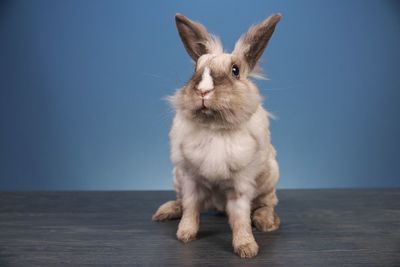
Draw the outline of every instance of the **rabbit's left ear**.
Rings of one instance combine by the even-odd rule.
[[[184,45],[186,50],[193,60],[196,61],[201,55],[214,52],[213,49],[219,49],[219,45],[215,45],[217,41],[214,37],[209,34],[206,29],[202,24],[195,22],[182,15],[178,13],[175,16],[176,25],[181,39]]]
[[[233,53],[244,58],[248,65],[250,69],[250,71],[253,70],[264,51],[274,31],[277,24],[281,18],[281,14],[272,15],[262,22],[258,24],[251,27],[246,34],[242,36],[236,44]]]

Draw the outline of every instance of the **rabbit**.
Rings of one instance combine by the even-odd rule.
[[[198,232],[201,211],[214,210],[226,212],[233,235],[232,241],[234,252],[242,258],[250,258],[256,256],[259,249],[252,232],[252,222],[261,232],[269,232],[278,229],[281,220],[273,210],[277,204],[276,187],[279,177],[279,168],[276,159],[276,151],[271,143],[269,127],[269,113],[262,107],[260,95],[256,86],[248,77],[260,77],[258,62],[281,18],[280,14],[272,15],[260,23],[251,27],[237,42],[232,53],[225,53],[219,39],[208,32],[202,24],[195,22],[178,13],[175,17],[178,33],[188,54],[195,61],[194,72],[190,80],[169,99],[175,109],[175,114],[169,136],[171,148],[171,159],[173,166],[173,180],[177,199],[161,205],[152,218],[154,222],[181,218],[176,235],[179,240],[185,243],[194,240]]]

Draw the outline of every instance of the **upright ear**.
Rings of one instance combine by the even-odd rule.
[[[183,43],[186,50],[193,60],[196,61],[202,55],[208,53],[213,53],[215,49],[222,50],[222,46],[220,45],[218,40],[213,36],[208,33],[206,29],[202,24],[192,21],[186,17],[178,13],[175,16],[176,25],[181,39]]]
[[[250,71],[253,70],[264,51],[274,31],[277,24],[281,18],[281,14],[272,15],[262,22],[258,24],[251,27],[246,34],[242,36],[236,44],[233,53],[240,56],[244,58],[248,65],[250,69]]]

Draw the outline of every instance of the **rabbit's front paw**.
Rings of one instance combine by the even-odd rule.
[[[258,249],[259,249],[257,244],[255,241],[251,241],[251,242],[239,245],[234,247],[234,252],[242,258],[251,258],[255,257],[258,253]]]
[[[177,234],[177,238],[184,243],[186,243],[196,239],[197,232],[198,231],[190,227],[179,227],[176,236]]]

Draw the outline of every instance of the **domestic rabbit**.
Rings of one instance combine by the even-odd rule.
[[[244,259],[257,256],[258,247],[252,232],[252,222],[262,233],[278,229],[281,220],[273,210],[277,204],[276,187],[279,177],[279,170],[276,158],[276,152],[271,143],[269,127],[269,113],[262,107],[261,97],[256,86],[248,77],[260,75],[258,62],[281,18],[280,14],[272,15],[262,22],[253,26],[238,40],[232,53],[225,53],[219,40],[216,36],[209,34],[204,26],[187,18],[179,13],[175,17],[178,32],[186,50],[195,63],[193,77],[169,99],[176,111],[170,132],[171,158],[173,165],[173,179],[176,192],[176,199],[162,204],[153,216],[153,221],[161,221],[181,217],[176,237],[184,243],[194,240],[199,229],[200,212],[211,209],[226,212],[232,230],[234,252]]]

